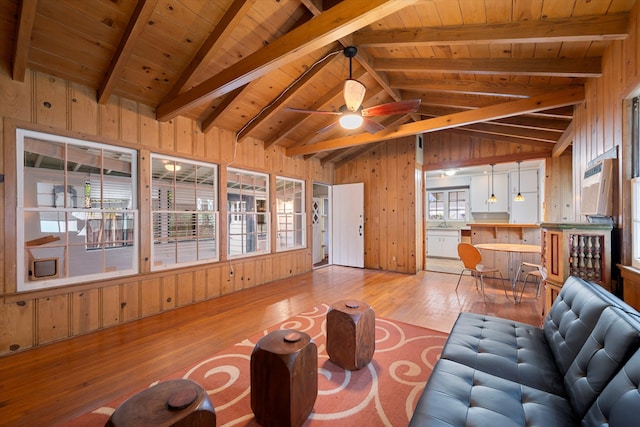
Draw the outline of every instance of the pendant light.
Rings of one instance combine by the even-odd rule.
[[[524,201],[525,199],[520,190],[521,179],[520,172],[520,167],[521,161],[518,161],[518,192],[514,199],[514,201]]]
[[[488,200],[488,203],[494,203],[498,200],[497,199],[494,193],[494,168],[495,164],[491,164],[491,195]]]

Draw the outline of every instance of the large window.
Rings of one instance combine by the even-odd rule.
[[[464,188],[456,189],[445,189],[427,192],[427,205],[428,219],[433,220],[443,220],[464,221],[466,217],[468,194],[468,189]]]
[[[32,290],[130,274],[138,273],[138,213],[136,203],[136,151],[128,149],[32,131],[18,129],[16,134],[17,160],[17,262],[17,291]]]
[[[265,253],[269,253],[269,215],[268,210],[269,202],[268,175],[239,169],[227,168],[227,175],[228,243],[228,257],[235,257]]]
[[[219,260],[218,217],[218,178],[217,165],[202,163],[153,154],[152,159],[152,219],[153,235],[152,270],[156,270],[198,263],[215,261]]]
[[[287,250],[305,247],[305,226],[306,222],[304,181],[280,177],[276,177],[276,205],[277,227],[276,233],[277,251]]]

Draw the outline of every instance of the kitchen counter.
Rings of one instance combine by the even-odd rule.
[[[521,240],[523,239],[524,229],[536,228],[540,228],[540,224],[526,223],[515,224],[513,223],[468,223],[471,229],[485,228],[492,229],[494,240],[496,237],[499,229],[519,229],[520,233],[519,234]]]

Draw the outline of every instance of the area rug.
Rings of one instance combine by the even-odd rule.
[[[293,329],[306,332],[312,337],[318,348],[318,394],[313,410],[304,426],[406,426],[413,413],[419,397],[435,363],[439,357],[447,335],[441,332],[382,318],[376,318],[376,345],[373,360],[367,367],[357,371],[345,371],[329,361],[325,348],[326,316],[329,306],[323,304],[264,331],[202,361],[194,366],[175,372],[153,383],[179,378],[188,378],[200,384],[208,393],[216,412],[218,426],[257,426],[250,405],[250,386],[249,367],[251,353],[257,341],[263,336],[276,329]],[[64,425],[78,427],[103,426],[113,411],[137,390]]]

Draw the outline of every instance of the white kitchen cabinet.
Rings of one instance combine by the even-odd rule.
[[[513,201],[518,192],[511,194],[511,209],[509,222],[516,224],[522,223],[523,224],[534,224],[539,221],[538,216],[539,203],[538,198],[538,192],[520,192],[524,197],[524,201]]]
[[[470,190],[471,194],[470,199],[472,212],[508,212],[509,206],[509,175],[506,173],[495,173],[493,179],[493,193],[497,199],[495,203],[489,203],[488,199],[492,193],[492,187],[491,174],[483,175],[471,176],[470,185]]]
[[[460,240],[460,230],[449,230],[443,229],[441,230],[427,229],[427,256],[432,257],[453,258],[458,259],[457,247]]]
[[[510,171],[510,192],[516,194],[520,191],[522,193],[538,192],[538,171],[534,169],[535,170],[521,170],[520,175],[520,190],[517,184],[519,184],[517,171]]]
[[[537,223],[539,219],[538,173],[537,170],[521,170],[520,175],[520,185],[518,182],[518,172],[513,170],[510,174],[510,201],[511,205],[509,223],[524,223],[528,224]],[[514,199],[519,191],[523,196],[525,201],[515,201]]]

